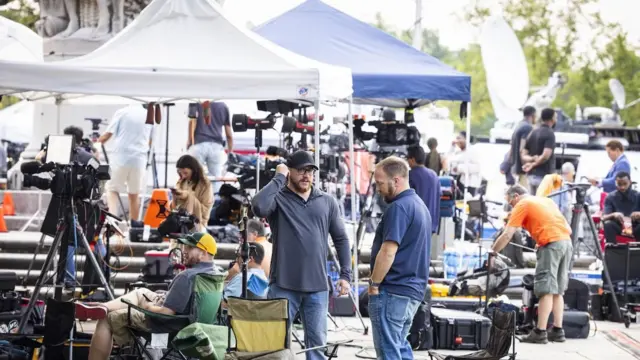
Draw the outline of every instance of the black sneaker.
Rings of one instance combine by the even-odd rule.
[[[565,342],[566,340],[564,330],[561,328],[555,328],[555,327],[548,331],[548,341],[555,342]]]
[[[547,344],[548,342],[547,332],[545,331],[539,331],[536,329],[531,331],[528,335],[522,337],[521,342],[525,343],[540,344]]]

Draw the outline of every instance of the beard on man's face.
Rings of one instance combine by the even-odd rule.
[[[290,178],[289,181],[295,190],[299,192],[305,192],[309,190],[311,186],[312,183],[310,179],[306,177],[304,177],[299,180],[296,181]]]

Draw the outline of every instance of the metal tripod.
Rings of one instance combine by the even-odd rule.
[[[568,189],[563,190],[547,195],[550,197],[572,191],[576,192],[576,201],[572,208],[572,215],[570,225],[572,233],[571,236],[572,243],[575,253],[581,242],[598,259],[602,261],[604,280],[612,295],[612,299],[615,306],[616,315],[618,319],[622,318],[620,311],[619,305],[611,279],[608,267],[605,261],[601,246],[598,243],[598,236],[595,223],[590,215],[590,212],[585,200],[586,198],[586,190],[591,186],[588,184],[578,184],[570,183]],[[587,220],[591,232],[596,242],[595,248],[591,247],[578,237],[578,229],[580,225],[580,219],[584,213]],[[574,262],[574,256],[571,256],[569,269],[572,270]]]
[[[100,266],[92,251],[90,251],[90,245],[85,236],[82,228],[77,225],[77,217],[71,205],[70,211],[60,218],[57,232],[37,280],[26,310],[20,321],[17,333],[23,334],[26,326],[40,293],[41,288],[45,282],[45,277],[49,271],[56,253],[59,252],[59,256],[56,277],[54,283],[55,291],[54,298],[60,302],[61,297],[67,258],[66,253],[69,243],[67,231],[70,228],[80,241],[86,250],[86,258],[88,258],[99,277],[101,284],[104,288],[110,300],[114,299],[113,292],[108,282],[100,268]],[[42,240],[45,239],[43,234]]]

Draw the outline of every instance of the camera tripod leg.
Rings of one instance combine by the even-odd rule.
[[[603,267],[603,273],[607,284],[611,293],[613,303],[614,303],[617,319],[622,319],[621,311],[620,308],[613,284],[611,279],[609,270],[604,258],[604,255],[597,236],[596,226],[591,216],[586,216],[588,221],[591,232],[594,237],[596,244],[595,248],[596,250],[594,255],[601,260]],[[584,206],[585,214],[589,214],[588,206],[585,203]]]
[[[26,325],[35,305],[45,278],[51,266],[57,250],[59,247],[66,226],[63,226],[53,241],[44,263],[43,267],[36,281],[33,292],[29,301],[27,308],[21,318],[17,332],[19,334],[23,334]],[[65,255],[61,253],[60,256]]]
[[[110,285],[101,268],[91,249],[90,245],[86,238],[85,234],[81,228],[79,228],[78,231],[79,236],[86,251],[85,258],[86,262],[87,257],[90,261],[99,278],[101,283],[105,289],[109,298],[109,300],[113,300],[115,298],[112,290]]]
[[[46,236],[45,234],[42,234],[38,244],[35,250],[27,272],[26,275],[23,280],[23,286],[26,286],[29,276],[35,262],[37,256],[40,252],[44,244],[44,243]]]

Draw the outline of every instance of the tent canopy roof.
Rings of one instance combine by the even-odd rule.
[[[131,97],[204,98],[224,99],[232,98],[261,99],[280,98],[284,99],[309,98],[341,99],[352,95],[350,69],[326,64],[297,55],[270,42],[234,23],[225,17],[220,6],[212,0],[155,0],[144,9],[132,24],[94,52],[74,59],[41,65],[26,74],[16,74],[7,78],[5,72],[0,70],[0,85],[5,88],[27,90],[34,89],[43,91],[131,96]],[[13,70],[26,70],[23,64],[2,64],[2,68],[13,65]],[[45,79],[36,81],[35,74]]]
[[[271,20],[257,28],[256,32],[279,45],[304,56],[326,63],[348,67],[353,71],[354,98],[369,99],[359,101],[385,105],[381,99],[411,99],[469,101],[471,97],[471,78],[427,54],[421,52],[377,28],[356,19],[318,0],[308,0],[295,8]]]
[[[0,16],[0,59],[5,60],[10,60],[32,62],[43,62],[43,47],[42,38],[26,26],[8,19],[4,17]]]

